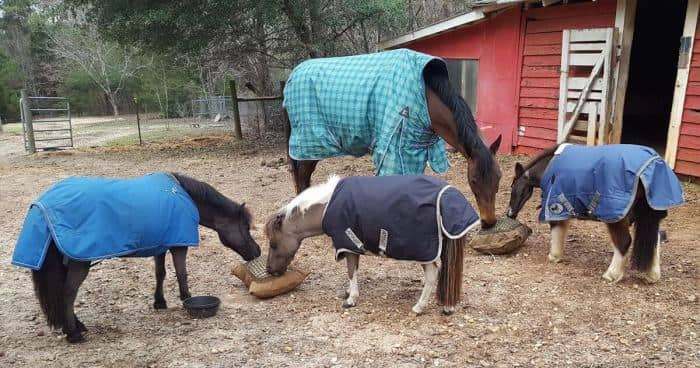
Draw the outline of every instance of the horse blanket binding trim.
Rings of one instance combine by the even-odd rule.
[[[165,173],[156,173],[129,179],[117,179],[93,177],[71,177],[56,183],[31,204],[13,254],[12,264],[36,270],[41,269],[48,247],[52,241],[65,258],[80,261],[92,261],[116,257],[148,257],[162,254],[172,247],[197,246],[199,242],[199,214],[196,206],[189,195],[172,175]]]
[[[444,235],[452,239],[460,238],[479,223],[479,216],[461,192],[436,177],[417,175],[405,176],[355,177],[344,178],[339,181],[325,210],[322,222],[323,231],[332,238],[336,259],[341,260],[346,253],[379,255],[395,259],[428,263],[438,260],[441,254]]]
[[[557,149],[541,180],[542,198],[542,205],[539,218],[541,222],[559,221],[571,218],[590,219],[611,223],[619,221],[627,215],[633,204],[639,182],[643,184],[646,197],[650,207],[656,210],[666,210],[684,203],[682,187],[673,171],[653,149],[644,146],[623,144],[598,146],[587,146],[564,144]]]
[[[356,56],[313,59],[301,63],[294,69],[285,86],[283,104],[288,114],[292,128],[289,143],[289,155],[296,160],[319,160],[332,157],[350,155],[359,157],[371,152],[377,175],[392,175],[423,174],[427,161],[435,172],[444,173],[449,167],[444,140],[432,131],[426,98],[423,71],[429,63],[438,63],[447,75],[447,69],[443,60],[407,49],[390,51]]]

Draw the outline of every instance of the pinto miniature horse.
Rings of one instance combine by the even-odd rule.
[[[326,234],[332,238],[337,262],[345,257],[349,282],[343,308],[355,307],[359,295],[358,282],[359,256],[367,254],[420,263],[425,273],[424,286],[418,302],[412,308],[414,313],[421,314],[428,304],[431,296],[437,290],[436,296],[446,315],[452,313],[461,297],[461,290],[465,237],[468,231],[479,223],[478,215],[460,192],[439,179],[425,176],[384,176],[380,177],[350,177],[342,179],[333,176],[325,183],[308,188],[268,219],[265,229],[269,242],[267,265],[269,274],[278,275],[284,273],[305,238]]]
[[[651,148],[632,145],[614,145],[591,147],[563,144],[544,150],[525,165],[516,162],[514,178],[512,182],[508,216],[514,219],[532,195],[535,187],[543,189],[540,220],[549,223],[551,228],[551,243],[548,260],[555,263],[562,261],[567,233],[572,218],[605,222],[613,244],[613,258],[602,278],[614,284],[623,278],[630,246],[634,264],[643,273],[646,280],[652,283],[660,279],[659,227],[662,220],[666,217],[668,208],[679,205],[683,202],[681,186],[673,172]],[[634,224],[634,238],[630,234],[629,228]]]
[[[288,147],[288,161],[297,195],[310,186],[312,175],[320,159],[344,155],[361,156],[372,152],[377,175],[423,174],[426,158],[411,168],[391,169],[385,171],[386,162],[385,157],[378,158],[377,136],[382,134],[404,113],[409,124],[388,129],[399,134],[412,128],[419,132],[408,133],[409,138],[391,139],[392,144],[401,145],[393,151],[396,156],[426,155],[434,171],[445,171],[432,165],[438,153],[429,150],[442,147],[440,154],[444,156],[444,146],[438,146],[439,138],[443,139],[466,158],[468,163],[467,180],[477,202],[483,228],[490,228],[496,223],[495,204],[501,173],[495,157],[501,142],[501,135],[489,146],[484,143],[469,106],[449,82],[446,66],[442,60],[408,50],[395,50],[375,54],[325,59],[313,59],[302,64],[292,73],[285,89],[284,113]],[[425,119],[418,124],[414,121],[420,113],[409,109],[402,104],[394,106],[396,115],[384,115],[386,100],[403,93],[411,93],[415,103],[427,109]],[[397,69],[404,58],[422,58],[416,79],[410,83],[400,75],[412,73]],[[314,150],[323,145],[331,145],[330,149],[301,157],[290,143],[296,134],[305,146],[311,146]],[[349,133],[346,124],[354,124],[366,130],[365,135]],[[354,84],[371,88],[354,95],[347,89]],[[318,98],[319,93],[326,93],[327,99],[309,102],[309,98]],[[372,57],[365,65],[358,66],[356,59]],[[295,99],[301,90],[314,95]],[[366,114],[358,117],[354,109],[368,109]],[[307,134],[318,126],[322,126],[321,133]],[[402,157],[402,165],[406,165],[407,157]],[[386,154],[391,148],[384,148]],[[332,103],[339,105],[328,107]]]
[[[236,252],[246,260],[252,260],[260,255],[260,248],[250,234],[252,219],[250,213],[244,206],[229,199],[208,184],[177,173],[168,174],[158,173],[139,178],[114,180],[123,191],[107,198],[94,184],[91,190],[76,190],[69,179],[59,183],[46,193],[57,192],[70,193],[63,197],[82,204],[93,202],[95,206],[86,205],[85,216],[78,216],[80,224],[70,232],[82,231],[78,237],[60,233],[60,228],[77,222],[59,220],[64,209],[61,205],[49,208],[45,194],[30,210],[13,259],[13,264],[33,268],[32,277],[36,296],[49,325],[55,328],[61,328],[71,343],[84,341],[83,334],[87,329],[74,313],[74,303],[79,289],[89,272],[92,260],[103,259],[119,256],[154,257],[156,282],[153,307],[157,309],[166,309],[166,302],[163,295],[163,283],[165,276],[165,254],[168,250],[172,256],[179,286],[180,300],[190,297],[187,278],[186,259],[188,247],[197,245],[199,238],[197,227],[201,225],[216,231],[222,244]],[[36,265],[25,261],[27,246],[36,250],[39,246],[35,240],[46,237],[45,255]],[[103,213],[99,209],[112,206],[108,202],[131,202],[123,213],[111,208],[107,211],[119,213],[116,218],[98,219]],[[127,239],[121,248],[106,255],[98,249],[105,239]],[[129,189],[128,180],[150,180],[142,193]],[[81,244],[90,244],[92,249],[75,250],[66,239],[72,239]],[[140,201],[156,207],[151,214],[138,213],[141,205]],[[94,225],[105,221],[109,223],[108,236],[104,237],[102,229],[83,225]],[[97,183],[97,187],[112,185],[109,179],[95,178],[74,178],[78,180],[104,180]],[[51,211],[52,216],[48,218],[33,215],[34,208]],[[164,222],[174,219],[173,225],[167,225],[161,230],[153,230],[153,223]],[[69,254],[89,252],[92,256],[80,259],[72,258]],[[175,202],[169,202],[168,198],[159,196],[175,196]],[[83,243],[88,238],[98,239],[91,243]],[[137,249],[145,242],[150,242],[142,250]],[[70,212],[79,212],[83,210],[70,208]],[[182,188],[187,194],[180,193]]]

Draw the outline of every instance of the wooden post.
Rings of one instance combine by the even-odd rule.
[[[611,100],[612,111],[611,118],[611,131],[609,141],[606,143],[615,144],[620,143],[622,133],[624,109],[624,105],[626,96],[632,45],[634,33],[634,25],[636,14],[637,0],[618,0],[616,11],[615,27],[617,31],[617,42],[619,42],[619,51],[613,57],[613,61],[617,57],[618,61],[613,74],[614,84],[613,94]]]
[[[32,113],[30,109],[30,104],[28,96],[25,89],[21,89],[21,103],[23,118],[22,124],[23,124],[25,129],[27,142],[27,151],[30,153],[36,153],[36,147],[32,119]]]
[[[139,106],[138,100],[135,96],[134,99],[134,101],[136,109],[136,117],[138,133],[139,141],[139,145],[143,145],[142,138],[140,123]]]
[[[237,93],[236,84],[234,79],[231,79],[229,82],[232,104],[233,120],[234,126],[233,124],[234,134],[235,138],[239,140],[243,140],[241,125]]]

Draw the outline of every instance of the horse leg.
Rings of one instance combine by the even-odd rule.
[[[423,264],[422,265],[424,272],[424,283],[422,291],[418,301],[412,308],[412,310],[415,314],[420,315],[428,304],[431,297],[435,291],[437,286],[439,269],[436,263],[434,261],[433,263]]]
[[[359,266],[359,255],[355,254],[346,254],[346,261],[349,283],[347,291],[347,298],[342,305],[343,308],[350,308],[356,306],[359,293],[359,289],[357,279],[358,270]]]
[[[167,309],[167,304],[164,298],[163,289],[163,285],[164,279],[166,275],[165,262],[165,253],[154,256],[155,266],[156,286],[154,296],[154,303],[153,305],[154,309]]]
[[[627,263],[627,252],[630,246],[632,239],[629,230],[630,225],[629,220],[626,218],[618,222],[606,224],[613,243],[613,258],[608,268],[602,277],[606,280],[612,283],[616,283],[622,279],[624,275],[624,268]]]
[[[85,326],[80,322],[74,312],[74,303],[78,293],[78,290],[89,272],[90,262],[77,262],[71,261],[68,265],[68,269],[63,292],[64,294],[64,303],[65,323],[62,330],[67,336],[67,341],[71,343],[76,343],[84,341],[82,333],[86,330]]]
[[[318,161],[314,160],[305,160],[301,161],[295,160],[289,157],[289,163],[297,194],[301,193],[311,185],[311,178],[312,174],[315,170]]]
[[[564,246],[566,239],[567,234],[570,224],[570,220],[561,221],[555,222],[550,223],[551,231],[551,240],[550,251],[548,255],[549,262],[557,263],[561,261],[563,256]]]
[[[659,239],[655,248],[654,247],[654,251],[651,265],[649,269],[646,273],[644,277],[647,282],[651,283],[655,283],[659,280],[661,276],[660,267],[660,234]]]
[[[181,301],[191,297],[188,286],[186,264],[187,247],[178,247],[170,249],[172,256],[173,260],[177,279],[179,287],[180,297]]]

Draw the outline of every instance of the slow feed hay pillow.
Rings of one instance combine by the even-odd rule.
[[[309,273],[299,270],[290,267],[284,275],[277,277],[270,275],[266,270],[266,261],[265,257],[261,256],[247,263],[240,263],[233,267],[232,274],[241,280],[248,288],[250,293],[255,296],[262,299],[269,298],[289,292],[295,288],[303,282]]]
[[[469,244],[474,250],[487,254],[506,254],[514,251],[521,247],[532,232],[530,228],[516,220],[505,217],[501,217],[497,222],[495,226],[489,229],[479,231],[472,239]]]

